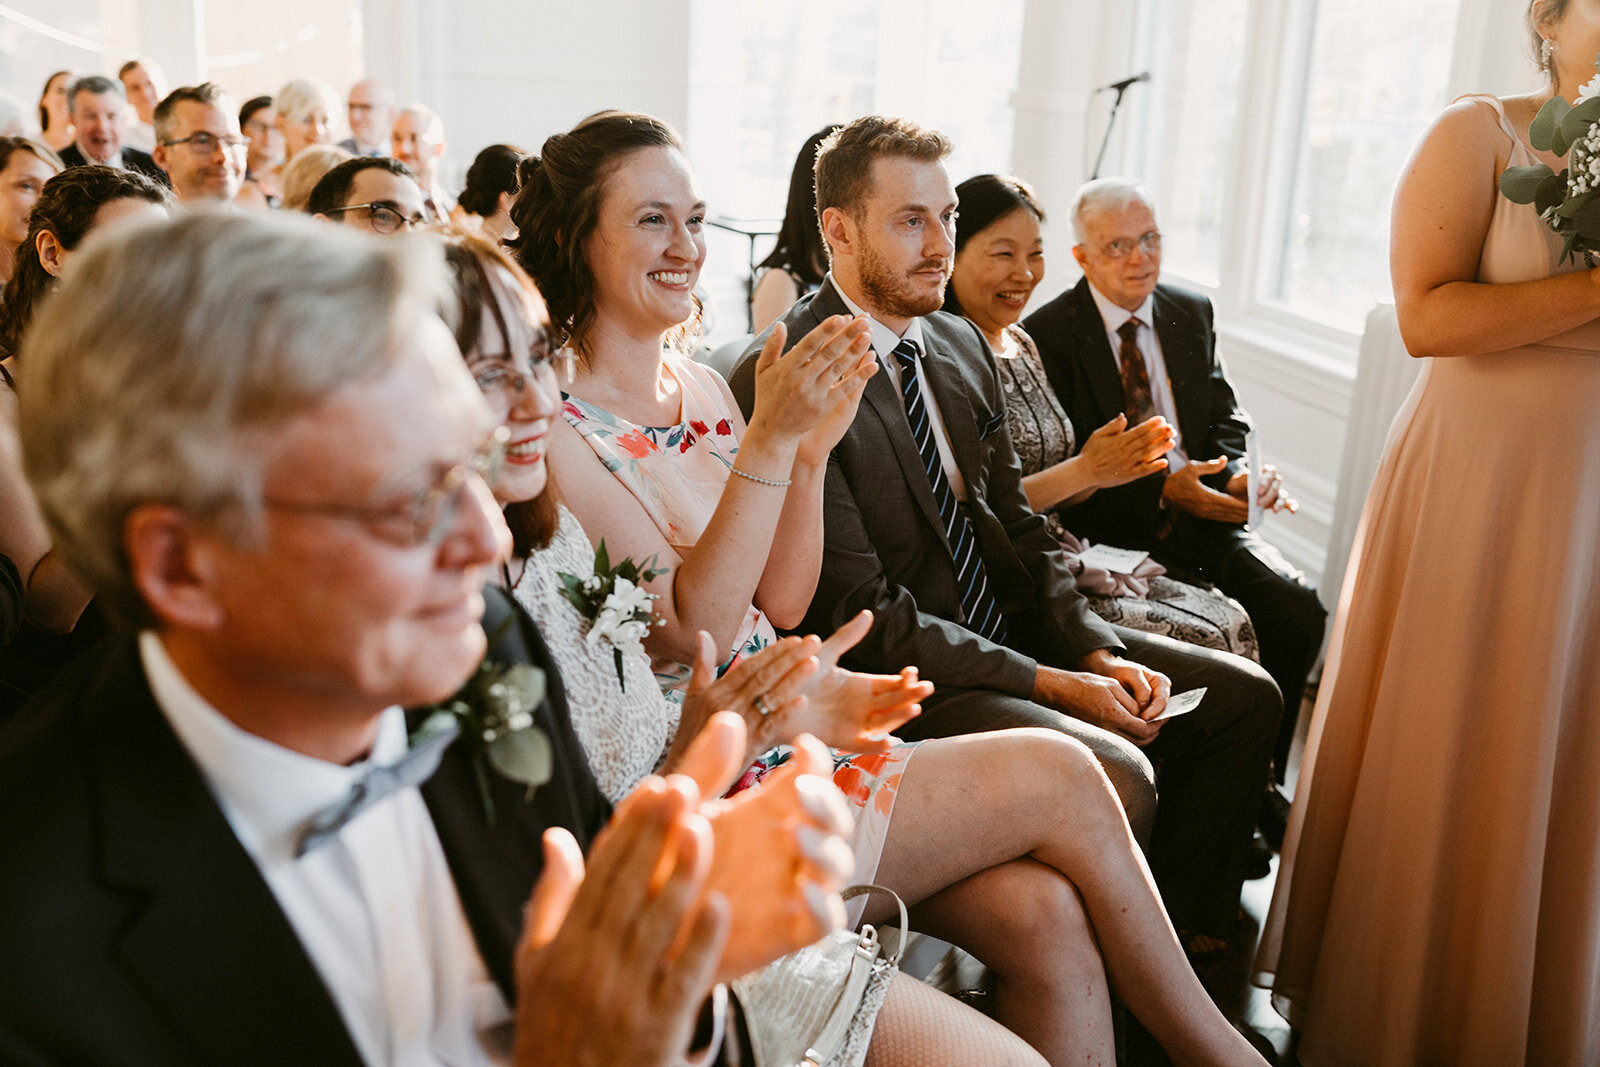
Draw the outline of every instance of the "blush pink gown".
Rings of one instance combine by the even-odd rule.
[[[1306,1064],[1600,1064],[1600,519],[1600,324],[1592,323],[1537,344],[1497,353],[1430,361],[1395,423],[1358,532],[1257,967],[1281,1011],[1304,1030],[1299,1055]],[[1531,208],[1498,197],[1478,268],[1480,282],[1535,280],[1571,268]],[[1480,97],[1484,138],[1512,139],[1512,165],[1535,162],[1493,97]]]

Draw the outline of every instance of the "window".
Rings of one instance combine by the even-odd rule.
[[[1305,73],[1289,90],[1298,101],[1297,143],[1286,167],[1288,196],[1285,214],[1274,221],[1262,294],[1297,314],[1355,331],[1376,301],[1393,299],[1388,269],[1389,214],[1395,184],[1420,135],[1444,106],[1459,0],[1417,0],[1399,5],[1390,0],[1321,0],[1301,22],[1310,38],[1302,47],[1310,63],[1290,65]]]
[[[1166,270],[1211,288],[1219,283],[1226,187],[1237,155],[1240,72],[1244,63],[1249,0],[1156,0],[1148,5],[1140,36],[1147,54],[1142,67],[1155,73],[1135,174],[1143,175],[1159,205]]]
[[[1164,267],[1169,276],[1215,290],[1239,311],[1265,305],[1335,336],[1354,336],[1376,302],[1392,299],[1388,270],[1389,209],[1397,177],[1420,135],[1444,105],[1462,0],[1145,0],[1136,37],[1141,61],[1154,75],[1148,99],[1132,113],[1138,129],[1127,170],[1152,186],[1165,234]]]
[[[906,116],[943,130],[956,143],[948,165],[953,183],[975,173],[1009,170],[1013,123],[1011,97],[1016,85],[1024,0],[988,0],[978,18],[968,0],[773,0],[758,5],[742,0],[693,0],[688,144],[698,183],[713,216],[775,227],[783,212],[795,155],[807,137],[824,126],[872,113]],[[717,303],[712,345],[744,330],[750,249],[741,238],[712,230],[708,238],[708,261],[704,284]],[[765,256],[771,239],[755,241],[754,259]]]

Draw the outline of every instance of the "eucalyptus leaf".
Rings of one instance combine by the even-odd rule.
[[[1500,189],[1505,196],[1514,203],[1523,204],[1533,203],[1546,180],[1555,176],[1550,168],[1542,163],[1534,166],[1516,167],[1507,167],[1500,177]]]
[[[1566,157],[1569,148],[1569,144],[1559,127],[1553,132],[1546,150],[1559,157]]]
[[[1600,119],[1600,98],[1591,98],[1570,109],[1562,118],[1557,132],[1562,145],[1559,150],[1552,145],[1551,151],[1563,156],[1569,148],[1587,134],[1594,123]]]
[[[543,670],[529,664],[517,664],[510,668],[504,680],[507,685],[515,688],[519,694],[521,705],[530,712],[538,707],[545,699],[547,691],[547,677]]]
[[[1541,182],[1536,192],[1534,203],[1535,210],[1541,214],[1560,205],[1565,196],[1566,188],[1566,182],[1564,176],[1552,173]]]
[[[543,731],[536,726],[502,735],[487,746],[486,753],[490,764],[503,776],[530,788],[542,785],[550,780],[553,770],[552,746]]]
[[[1593,194],[1582,194],[1578,195],[1567,195],[1557,207],[1555,213],[1558,218],[1571,219],[1581,207],[1589,201]]]
[[[1529,133],[1529,141],[1535,148],[1554,152],[1558,155],[1565,155],[1565,148],[1557,153],[1552,144],[1552,139],[1566,114],[1572,109],[1566,98],[1556,95],[1542,107],[1530,126]]]
[[[1577,234],[1589,242],[1600,242],[1600,199],[1590,199],[1573,215],[1573,220]]]

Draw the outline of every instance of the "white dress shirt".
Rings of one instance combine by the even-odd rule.
[[[181,742],[196,761],[233,832],[254,861],[328,989],[365,1063],[403,1067],[510,1064],[511,1015],[477,950],[429,813],[417,788],[402,789],[358,815],[332,841],[298,859],[293,856],[298,833],[311,817],[342,798],[372,763],[391,764],[407,750],[406,724],[400,707],[383,711],[371,759],[345,767],[294,752],[243,730],[208,704],[185,680],[154,633],[143,632],[138,644],[152,693]]]
[[[1118,331],[1131,318],[1139,318],[1140,324],[1135,340],[1144,358],[1150,385],[1152,403],[1156,414],[1163,416],[1174,429],[1177,445],[1166,455],[1170,472],[1176,472],[1188,463],[1178,419],[1174,397],[1159,338],[1153,327],[1153,292],[1139,308],[1131,312],[1107,299],[1091,282],[1089,289],[1105,327],[1112,352],[1120,374],[1122,339]]]
[[[852,301],[828,272],[825,280],[840,297],[853,315],[868,315],[871,328],[872,345],[884,370],[888,373],[897,397],[903,399],[900,361],[892,353],[900,341],[909,339],[917,344],[921,355],[916,362],[916,371],[942,467],[957,499],[965,501],[967,496],[964,480],[957,465],[936,397],[927,378],[924,362],[928,351],[922,337],[920,318],[912,318],[904,334],[897,335]]]

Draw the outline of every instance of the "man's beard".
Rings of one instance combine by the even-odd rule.
[[[943,303],[944,289],[943,285],[930,294],[917,291],[904,274],[897,273],[869,242],[862,246],[858,270],[860,287],[870,310],[898,318],[914,318],[924,316],[940,309]],[[935,259],[922,261],[913,269],[919,271],[943,265],[948,276],[949,265]]]

